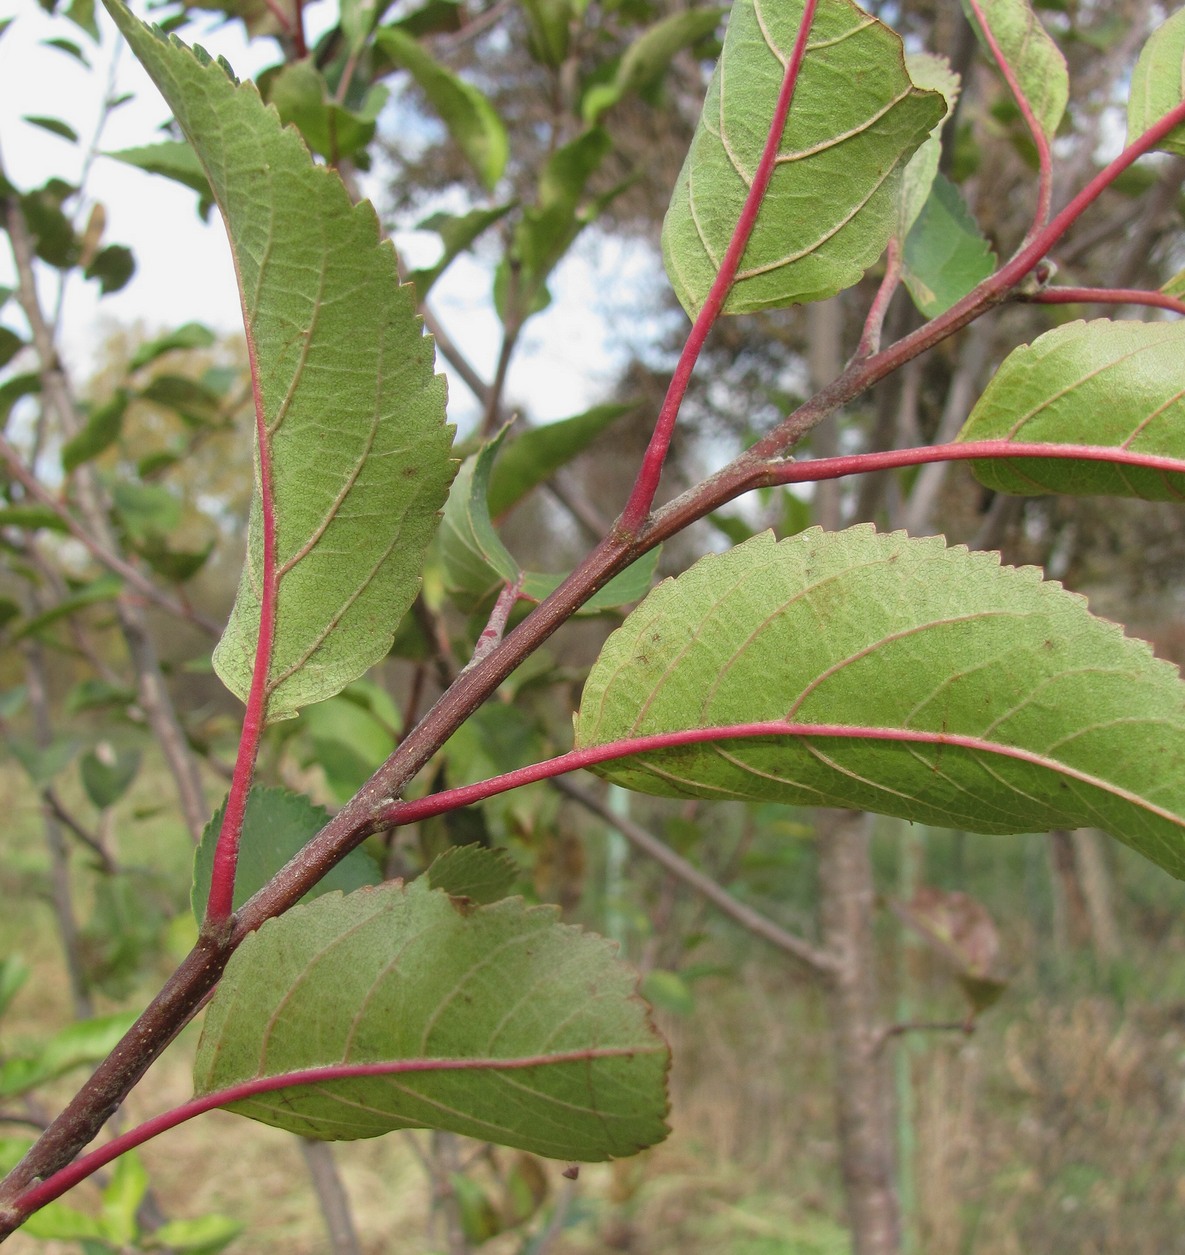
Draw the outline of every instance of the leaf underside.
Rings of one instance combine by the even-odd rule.
[[[1028,0],[978,0],[986,24],[1017,80],[1045,137],[1052,140],[1064,114],[1069,95],[1069,75],[1065,59],[1057,45],[1044,28]],[[968,0],[963,0],[963,9],[982,44],[990,52],[982,27]]]
[[[958,188],[941,174],[935,174],[927,200],[905,240],[903,254],[903,280],[917,308],[930,319],[943,313],[995,271],[995,257],[986,239],[970,214]]]
[[[945,112],[941,94],[914,88],[906,69],[898,36],[847,0],[820,0],[775,169],[724,311],[740,313],[827,298],[856,283],[884,250],[897,224],[897,193],[904,165]],[[668,275],[685,310],[696,315],[715,278],[755,173],[803,11],[803,0],[738,0],[732,11],[722,55],[709,86],[703,112],[663,226],[663,254]]]
[[[976,405],[959,436],[960,441],[999,439],[1112,447],[1125,451],[1185,460],[1185,323],[1098,320],[1077,321],[1052,330],[1009,354]],[[1116,463],[1026,458],[974,462],[975,477],[992,489],[1019,495],[1057,493],[1125,495],[1150,500],[1185,501],[1185,474]]]
[[[678,579],[660,585],[608,641],[587,682],[577,722],[578,747],[685,729],[785,720],[794,732],[664,749],[603,764],[598,773],[626,787],[664,796],[755,799],[866,809],[927,823],[989,833],[1095,826],[1104,828],[1180,878],[1185,878],[1185,691],[1177,671],[1114,625],[1090,615],[1083,599],[1042,578],[1038,569],[1001,567],[997,555],[946,547],[941,537],[915,539],[862,527],[834,534],[814,529],[777,544],[765,533],[723,555],[704,558]]]
[[[393,882],[347,895],[329,894],[264,924],[235,953],[208,1011],[195,1065],[195,1092],[208,1094],[249,1079],[320,1066],[402,1060],[489,1060],[478,1069],[408,1072],[295,1085],[236,1103],[231,1110],[302,1135],[328,1140],[362,1138],[409,1126],[439,1128],[557,1158],[592,1161],[631,1154],[665,1136],[667,1051],[635,991],[636,975],[615,959],[611,943],[556,922],[554,912],[510,899],[487,906],[465,906],[419,881],[408,887]]]
[[[1133,71],[1128,108],[1128,144],[1132,142],[1169,111],[1185,100],[1185,9],[1178,9],[1152,35],[1143,48]],[[1175,129],[1157,146],[1164,151],[1185,156],[1185,125]]]
[[[244,815],[239,857],[236,868],[233,904],[235,911],[270,880],[329,821],[327,812],[302,795],[256,785],[250,791]],[[226,803],[218,808],[206,826],[195,853],[191,906],[199,926],[205,917],[217,842],[222,829]],[[335,890],[345,892],[382,880],[379,866],[363,849],[356,849],[336,864],[305,896],[310,899]]]
[[[252,371],[270,455],[279,585],[275,638],[267,674],[267,719],[291,717],[299,706],[331,696],[388,653],[399,620],[418,591],[420,569],[451,479],[451,431],[444,422],[445,383],[433,374],[433,347],[415,314],[413,289],[399,286],[394,248],[380,241],[377,220],[370,204],[353,206],[335,172],[314,165],[296,130],[283,127],[252,84],[236,85],[224,68],[140,23],[113,0],[106,0],[123,33],[167,100],[197,154],[227,224],[252,354]],[[259,629],[263,567],[263,530],[257,450],[257,488],[250,519],[247,562],[230,622],[213,658],[218,675],[244,700],[250,687]]]

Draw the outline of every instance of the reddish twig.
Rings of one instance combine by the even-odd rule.
[[[852,475],[941,462],[1032,458],[1109,463],[1168,473],[1185,474],[1185,458],[1141,453],[1124,447],[1084,445],[997,439],[964,442],[840,456],[809,461],[784,461],[770,465],[767,482],[781,485],[832,480]]]
[[[1167,309],[1179,314],[1185,314],[1185,302],[1164,292],[1136,289],[1083,288],[1064,286],[1041,288],[1033,293],[1024,295],[1021,299],[1033,303],[1088,303],[1122,305],[1136,305]]]
[[[880,347],[884,321],[890,303],[901,281],[903,242],[894,237],[889,240],[885,257],[885,272],[869,310],[858,346],[854,355],[855,361],[873,355]]]

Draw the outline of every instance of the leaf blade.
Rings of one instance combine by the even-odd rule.
[[[1015,76],[1046,138],[1052,140],[1064,114],[1069,95],[1069,78],[1065,58],[1045,29],[1027,0],[978,0],[985,22]],[[990,51],[980,20],[967,0],[962,0],[964,11],[982,45]]]
[[[1180,366],[1185,350],[1185,322],[1146,323],[1100,319],[1088,322],[1078,321],[1056,328],[1010,353],[973,409],[957,439],[961,442],[991,439],[1092,445],[1185,459],[1185,395]],[[971,464],[977,479],[988,487],[1021,496],[1047,493],[1104,494],[1173,501],[1185,500],[1185,474],[1086,460],[1009,458]]]
[[[1170,110],[1185,100],[1185,9],[1179,9],[1154,31],[1144,46],[1133,71],[1128,108],[1128,144],[1132,142]],[[1185,127],[1177,127],[1157,145],[1163,151],[1185,156]]]
[[[199,157],[228,227],[253,359],[256,393],[269,453],[275,526],[276,628],[266,672],[266,720],[290,718],[301,706],[331,696],[388,653],[398,622],[418,592],[422,563],[452,476],[451,431],[444,422],[444,380],[433,373],[433,347],[415,313],[412,288],[399,285],[394,249],[381,238],[372,206],[353,206],[337,176],[313,163],[296,132],[282,127],[251,84],[240,86],[220,66],[155,33],[109,0],[115,21],[162,92]],[[247,560],[229,625],[213,656],[218,676],[244,701],[250,689],[259,632],[264,577],[263,518],[257,468],[257,488],[250,517]]]
[[[829,297],[855,283],[883,251],[896,226],[897,192],[905,165],[944,113],[941,94],[919,90],[909,80],[899,37],[846,0],[822,0],[817,11],[773,177],[723,312],[749,312]],[[765,0],[744,0],[733,8],[722,54],[663,226],[663,256],[669,279],[686,311],[694,318],[711,287],[751,183],[803,10],[802,0],[774,5]]]
[[[493,191],[504,171],[509,154],[509,140],[505,127],[493,106],[480,90],[451,72],[429,55],[417,40],[399,29],[385,28],[376,32],[376,43],[392,62],[409,73],[448,128],[450,133],[486,188]]]
[[[558,1158],[601,1159],[632,1152],[664,1135],[666,1053],[634,991],[635,977],[613,959],[609,943],[554,922],[554,912],[513,899],[468,909],[417,882],[325,897],[267,923],[237,951],[209,1008],[195,1067],[195,1089],[200,1096],[258,1076],[283,1076],[306,1067],[405,1060],[477,1060],[477,1067],[321,1082],[316,1088],[293,1086],[235,1104],[233,1111],[326,1140],[373,1136],[399,1127],[441,1127]],[[519,1070],[519,1061],[539,1058],[538,1067]],[[588,1056],[573,1063],[572,1051]]]
[[[611,638],[589,677],[577,723],[578,748],[634,736],[765,722],[791,726],[789,733],[674,747],[602,765],[597,772],[626,787],[667,796],[737,797],[868,809],[922,822],[992,833],[1101,826],[1180,878],[1185,876],[1185,794],[1177,767],[1185,762],[1185,689],[1176,670],[1113,625],[1090,616],[1082,599],[1042,580],[1035,568],[1003,568],[995,555],[947,549],[940,536],[918,540],[861,527],[827,535],[816,528],[777,544],[766,533],[721,556],[703,559],[677,580],[660,585]]]

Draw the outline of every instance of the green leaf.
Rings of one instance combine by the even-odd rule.
[[[1128,144],[1132,142],[1169,111],[1185,101],[1185,8],[1176,11],[1154,32],[1142,49],[1133,72],[1128,107]],[[1178,126],[1157,145],[1163,151],[1185,156],[1185,126]]]
[[[377,118],[388,97],[387,88],[375,84],[366,93],[358,109],[349,109],[334,99],[323,76],[309,60],[287,63],[270,83],[269,101],[278,111],[282,121],[296,126],[311,149],[332,162],[355,156],[367,147],[374,137]]]
[[[161,374],[154,377],[140,392],[140,397],[146,401],[172,409],[188,424],[199,427],[215,425],[221,421],[223,416],[223,404],[222,397],[199,380],[183,375]]]
[[[121,245],[109,245],[100,250],[84,272],[86,279],[99,279],[100,295],[107,295],[121,290],[131,280],[136,268],[134,255],[128,247]]]
[[[425,300],[431,288],[452,262],[492,225],[503,218],[517,203],[512,201],[501,205],[473,210],[461,215],[437,213],[417,224],[417,230],[432,230],[440,236],[443,246],[442,256],[433,266],[417,269],[410,274],[409,279],[415,285],[420,302]]]
[[[546,307],[549,299],[545,286],[547,278],[584,227],[593,222],[607,201],[583,203],[589,180],[612,149],[612,141],[604,128],[592,127],[555,151],[549,158],[540,175],[536,205],[529,206],[516,227],[509,256],[503,260],[495,276],[494,294],[497,312],[504,321],[516,317],[522,320]]]
[[[846,0],[821,0],[771,182],[723,312],[741,313],[823,299],[855,284],[883,251],[896,226],[898,187],[909,158],[944,114],[942,95],[914,88],[906,70],[899,36]],[[663,227],[663,254],[668,276],[684,308],[694,318],[712,286],[754,176],[802,14],[803,0],[737,0],[692,146],[679,177]]]
[[[490,520],[487,499],[491,468],[504,432],[484,446],[478,453],[466,459],[456,477],[445,508],[439,536],[439,545],[446,585],[452,592],[465,594],[467,602],[478,603],[519,578],[519,567],[497,534]]]
[[[972,217],[958,188],[940,173],[934,177],[929,197],[906,238],[903,253],[902,278],[916,306],[925,316],[932,318],[944,312],[996,271],[996,260],[989,244]]]
[[[13,526],[34,530],[38,528],[45,528],[67,533],[68,528],[61,518],[47,507],[35,506],[0,506],[0,526]]]
[[[1185,267],[1164,284],[1160,290],[1168,295],[1176,297],[1179,299],[1185,298]]]
[[[116,1161],[109,1182],[103,1191],[101,1217],[106,1238],[122,1246],[133,1243],[139,1234],[137,1212],[148,1191],[149,1179],[141,1159],[134,1151],[120,1156]]]
[[[81,63],[86,68],[90,69],[90,63],[82,49],[76,42],[63,38],[52,38],[41,41],[44,46],[56,49],[65,53]]]
[[[219,1215],[206,1215],[195,1219],[168,1221],[153,1232],[153,1239],[157,1249],[165,1251],[177,1252],[181,1255],[216,1255],[227,1247],[243,1231],[243,1225],[232,1219]]]
[[[24,1093],[76,1068],[92,1064],[106,1057],[138,1017],[133,1012],[119,1012],[76,1022],[41,1040],[35,1054],[7,1058],[0,1065],[0,1095],[7,1098]]]
[[[147,172],[170,179],[198,193],[199,197],[198,211],[203,219],[207,219],[214,200],[206,173],[192,146],[184,140],[166,140],[152,145],[133,147],[103,154],[109,157]]]
[[[65,16],[98,43],[100,34],[95,15],[95,0],[71,0],[65,10]]]
[[[646,975],[642,984],[642,992],[647,1001],[653,1006],[669,1013],[686,1016],[693,1014],[695,1007],[694,995],[686,980],[677,972],[661,969],[651,969]]]
[[[55,268],[67,269],[77,264],[80,254],[79,242],[70,219],[62,210],[62,204],[76,189],[60,180],[51,179],[45,186],[25,194],[20,199],[21,208],[31,236],[36,256]]]
[[[17,334],[7,327],[0,326],[0,367],[6,366],[25,344],[24,340]]]
[[[408,1127],[435,1127],[561,1159],[596,1161],[634,1153],[664,1137],[666,1051],[635,991],[636,975],[615,959],[611,943],[556,922],[555,911],[508,899],[489,906],[466,906],[418,881],[407,887],[393,882],[344,897],[332,894],[263,924],[234,954],[208,1009],[195,1064],[195,1090],[200,1096],[258,1076],[280,1076],[302,1068],[389,1062],[452,1061],[463,1066],[295,1085],[238,1102],[229,1109],[304,1135],[325,1139],[356,1139]]]
[[[275,639],[268,654],[266,717],[270,721],[292,716],[300,706],[330,697],[388,653],[400,619],[417,594],[421,567],[452,477],[451,430],[444,422],[445,384],[433,374],[433,347],[415,314],[413,288],[399,285],[394,249],[381,241],[373,207],[352,205],[336,173],[314,165],[298,136],[264,107],[253,85],[236,86],[221,66],[204,61],[174,39],[164,40],[110,0],[117,23],[164,94],[201,160],[226,221],[240,284],[268,455],[278,588]],[[230,622],[214,654],[215,669],[229,689],[245,701],[250,688],[260,624],[264,573],[263,508],[258,487],[251,511],[247,560]]]
[[[328,813],[304,797],[279,788],[256,786],[251,789],[245,812],[232,905],[237,910],[275,875],[328,821]],[[361,849],[353,851],[333,867],[302,900],[307,901],[333,891],[349,892],[364,885],[375,885],[382,879],[375,861]],[[214,814],[205,829],[195,853],[191,905],[198,924],[204,920],[215,851],[225,812],[225,802]]]
[[[465,898],[475,903],[486,904],[498,901],[507,895],[518,877],[518,870],[510,856],[503,851],[485,848],[479,845],[451,846],[437,857],[427,869],[426,876],[432,889],[441,891],[452,897]]]
[[[159,576],[172,583],[184,583],[193,578],[206,564],[214,550],[214,540],[210,541],[200,549],[192,550],[172,549],[164,539],[152,538],[137,544],[137,552]]]
[[[0,385],[0,433],[6,429],[8,420],[15,405],[26,396],[39,394],[41,389],[40,377],[35,371],[11,377]]]
[[[952,70],[946,58],[925,52],[906,54],[905,61],[909,76],[916,86],[941,93],[946,104],[946,112],[907,164],[901,184],[898,206],[898,223],[895,235],[898,240],[904,241],[925,205],[937,175],[942,150],[941,135],[947,119],[952,116],[961,86],[960,76]]]
[[[509,142],[505,127],[491,103],[477,88],[452,73],[428,54],[415,39],[398,29],[386,28],[376,32],[375,41],[379,48],[396,65],[408,71],[430,104],[447,126],[448,130],[485,187],[492,190],[503,173],[509,153]]]
[[[532,490],[577,456],[605,430],[620,418],[637,407],[630,404],[603,404],[566,419],[527,429],[503,446],[493,467],[488,486],[488,507],[491,515],[496,518],[508,511]]]
[[[1185,393],[1181,371],[1185,355],[1185,323],[1099,320],[1062,325],[1010,353],[973,409],[958,438],[962,441],[993,439],[1101,446],[1121,451],[1185,459]],[[1185,474],[1106,462],[1024,458],[974,462],[975,477],[995,490],[1021,495],[1050,493],[1105,494],[1174,501],[1185,499]]]
[[[644,89],[663,75],[675,54],[713,32],[727,12],[727,8],[698,8],[672,14],[644,30],[626,50],[610,83],[594,85],[582,100],[582,115],[586,123],[593,124],[607,110],[630,93]]]
[[[140,346],[133,355],[129,365],[129,371],[135,371],[141,369],[172,350],[204,349],[212,347],[216,341],[214,333],[202,323],[189,322],[159,337],[153,339]]]
[[[126,792],[138,773],[141,761],[141,752],[135,748],[117,748],[107,741],[103,741],[92,750],[83,756],[80,762],[80,775],[85,790],[92,803],[100,809],[105,809],[115,804]]]
[[[428,0],[424,4],[412,10],[392,25],[414,37],[419,38],[427,35],[455,33],[463,28],[467,19],[460,0]]]
[[[51,608],[28,619],[8,635],[7,643],[11,644],[23,638],[36,635],[49,626],[67,616],[92,605],[112,600],[122,591],[122,581],[116,576],[102,576],[63,598]]]
[[[676,746],[606,763],[597,771],[617,783],[657,795],[749,799],[865,809],[926,823],[996,834],[1094,826],[1104,828],[1180,878],[1185,876],[1185,691],[1177,671],[1115,625],[1089,615],[1084,601],[1029,568],[1002,567],[996,555],[946,547],[942,538],[879,535],[869,525],[831,534],[816,528],[778,544],[764,534],[659,586],[609,639],[586,684],[576,728],[577,747],[599,746],[626,737],[772,721],[788,723],[794,732]]]
[[[60,119],[37,115],[23,115],[23,121],[71,142],[77,143],[79,138],[77,132],[70,126]]]
[[[113,502],[120,523],[133,543],[142,544],[165,538],[179,526],[181,519],[181,503],[169,489],[161,485],[123,482],[114,485],[111,490]]]
[[[327,784],[336,799],[344,804],[369,778],[378,764],[385,760],[395,747],[398,717],[392,721],[377,714],[366,699],[365,682],[361,681],[347,687],[343,692],[328,700],[304,708],[300,715],[300,727],[307,733],[312,751],[311,760],[324,770]]]
[[[1064,114],[1069,94],[1069,78],[1065,59],[1056,44],[1046,31],[1027,0],[978,0],[985,22],[1017,80],[1046,138],[1053,138]],[[964,11],[988,57],[994,62],[983,29],[968,0],[962,0]]]
[[[341,27],[351,51],[360,50],[373,30],[385,5],[384,0],[342,0],[341,9]]]
[[[31,970],[21,954],[7,954],[0,962],[0,1019],[6,1013],[14,997],[29,978]]]
[[[572,15],[570,0],[522,0],[529,27],[529,49],[533,57],[542,64],[555,68],[559,67],[567,57]]]
[[[583,604],[578,614],[596,613],[636,602],[645,596],[651,588],[661,551],[658,547],[644,555],[622,571]],[[542,601],[567,577],[567,573],[555,574],[524,573],[521,594],[531,600]]]
[[[119,439],[128,401],[128,393],[123,389],[118,389],[110,399],[89,414],[85,426],[62,446],[61,456],[63,470],[67,475],[78,467],[96,458]]]
[[[33,1237],[48,1240],[54,1239],[85,1242],[90,1238],[103,1243],[105,1232],[102,1222],[57,1200],[30,1216],[23,1227],[25,1232]],[[111,1250],[104,1244],[99,1250]]]

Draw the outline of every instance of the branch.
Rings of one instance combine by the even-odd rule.
[[[901,281],[903,244],[895,237],[890,239],[885,256],[885,272],[875,297],[869,309],[862,334],[854,356],[858,360],[870,356],[879,349],[885,317],[890,303]]]
[[[1185,119],[1182,102],[1097,175],[1016,257],[943,315],[866,360],[853,364],[830,386],[797,410],[762,440],[716,474],[658,510],[635,536],[620,528],[594,549],[559,587],[510,633],[494,651],[456,681],[367,783],[286,868],[250,902],[225,934],[203,936],[117,1050],[104,1061],[5,1184],[3,1198],[11,1199],[34,1180],[60,1168],[86,1144],[212,989],[237,943],[261,922],[287,910],[325,871],[368,836],[386,826],[381,816],[445,741],[515,669],[618,572],[666,538],[745,491],[771,482],[771,466],[812,426],[896,369],[1002,302],[1108,184]]]
[[[1185,302],[1164,292],[1135,289],[1117,289],[1066,287],[1059,286],[1040,289],[1033,293],[1023,295],[1020,299],[1030,303],[1089,303],[1123,305],[1137,305],[1162,308],[1185,315]]]
[[[713,904],[724,914],[752,933],[805,965],[817,974],[827,976],[836,968],[836,961],[832,955],[787,931],[767,917],[738,900],[715,881],[682,857],[656,836],[629,818],[616,814],[592,793],[564,778],[556,778],[550,782],[554,788],[575,801],[621,833],[632,844],[677,879]]]
[[[71,832],[76,839],[97,858],[100,871],[106,875],[117,874],[119,867],[99,838],[87,830],[65,807],[53,786],[45,786],[41,795],[47,812]]]
[[[832,480],[850,475],[934,463],[967,460],[1033,458],[1103,462],[1173,473],[1185,474],[1185,458],[1140,453],[1124,447],[1062,444],[999,439],[962,442],[842,456],[801,462],[783,461],[769,465],[767,483],[786,484]]]

